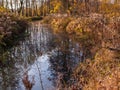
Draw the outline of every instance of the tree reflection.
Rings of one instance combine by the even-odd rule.
[[[57,55],[53,57],[52,56],[50,61],[51,63],[51,67],[54,72],[53,74],[57,77],[55,78],[54,76],[54,79],[56,79],[56,81],[54,81],[54,84],[59,88],[63,87],[67,84],[69,84],[68,80],[69,80],[72,73],[72,69],[74,69],[74,67],[79,63],[77,62],[83,61],[83,57],[82,48],[81,49],[80,44],[77,40],[76,42],[74,37],[71,38],[68,34],[67,36],[67,32],[64,30],[60,30],[63,31],[63,32],[57,34],[56,36],[57,36],[55,41],[57,49],[58,49],[57,53],[56,51]]]
[[[31,68],[31,67],[34,63],[38,57],[42,55],[42,53],[44,53],[51,50],[52,46],[50,44],[51,41],[53,41],[52,38],[51,31],[49,30],[45,27],[40,25],[39,21],[38,23],[33,23],[28,29],[30,36],[25,39],[24,41],[20,41],[19,45],[18,45],[14,47],[9,50],[3,52],[0,56],[0,76],[1,82],[0,86],[2,90],[7,90],[7,89],[11,90],[22,89],[21,86],[21,81],[22,79],[24,86],[27,88],[25,89],[32,88],[33,84],[33,83],[28,80],[29,76],[29,75],[24,73],[28,72]],[[29,78],[32,79],[34,78]],[[25,78],[22,78],[23,77]]]

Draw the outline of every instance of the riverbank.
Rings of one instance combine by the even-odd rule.
[[[7,48],[12,46],[14,42],[15,42],[19,39],[17,38],[23,35],[21,34],[24,33],[27,28],[28,24],[28,21],[27,21],[23,18],[16,16],[15,15],[10,13],[4,12],[1,11],[0,14],[0,46],[1,50],[3,47],[7,47]]]
[[[77,67],[74,67],[73,71],[72,69],[71,77],[69,80],[69,85],[65,85],[65,87],[77,90],[77,89],[90,90],[95,90],[103,88],[106,89],[113,89],[117,90],[119,87],[120,70],[119,72],[120,65],[119,59],[120,61],[120,54],[119,56],[120,50],[120,44],[119,46],[120,40],[120,19],[119,15],[117,16],[111,16],[111,14],[106,14],[106,15],[95,13],[91,13],[91,14],[84,16],[76,16],[78,17],[72,16],[63,15],[49,16],[47,17],[41,22],[50,24],[52,26],[54,33],[54,34],[61,35],[61,37],[68,35],[70,39],[71,40],[75,42],[76,41],[80,42],[79,46],[83,49],[83,53],[82,58],[83,56],[83,62],[78,63]]]
[[[43,19],[42,23],[45,23],[50,24],[53,29],[55,35],[56,34],[65,34],[62,32],[66,32],[70,37],[74,36],[74,37],[77,41],[81,42],[82,46],[87,47],[89,48],[87,49],[91,49],[95,47],[98,47],[98,49],[103,47],[106,48],[110,48],[119,49],[119,37],[120,31],[119,33],[120,23],[120,18],[119,16],[113,17],[108,16],[110,15],[105,15],[94,13],[92,13],[86,16],[81,16],[77,17],[64,15],[53,17],[55,16],[49,16]],[[96,54],[92,51],[93,56]],[[96,49],[95,52],[97,51]]]

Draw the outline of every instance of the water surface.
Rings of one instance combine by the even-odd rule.
[[[49,70],[50,64],[49,60],[50,58],[50,57],[54,56],[55,51],[55,47],[52,44],[54,40],[53,41],[53,36],[51,32],[50,28],[47,27],[40,24],[40,22],[33,22],[29,28],[28,29],[28,33],[31,35],[25,39],[26,40],[20,41],[19,45],[18,45],[7,51],[2,54],[0,58],[3,60],[2,65],[1,63],[0,78],[0,90],[25,90],[25,87],[22,80],[23,79],[25,74],[27,73],[30,81],[32,82],[32,78],[34,77],[34,84],[32,88],[32,90],[55,90],[55,87],[50,79],[52,77],[51,72],[50,68]]]
[[[81,47],[79,42],[74,41],[74,39],[72,39],[65,33],[64,32],[60,34],[53,34],[52,29],[45,25],[41,25],[39,21],[38,22],[34,22],[29,26],[28,30],[27,30],[30,35],[23,40],[19,42],[19,45],[15,46],[9,50],[6,51],[1,54],[0,59],[3,61],[1,62],[0,63],[0,90],[25,90],[26,85],[25,87],[24,81],[26,81],[26,79],[25,77],[27,76],[29,82],[33,83],[32,90],[55,90],[60,87],[65,87],[63,86],[67,83],[68,84],[70,80],[69,80],[72,69],[82,60],[83,56]]]

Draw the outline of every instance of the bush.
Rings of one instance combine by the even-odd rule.
[[[9,45],[10,47],[13,43],[13,40],[17,39],[15,38],[21,35],[21,33],[25,32],[26,29],[28,25],[28,22],[22,18],[19,18],[15,16],[12,14],[4,12],[5,13],[0,13],[0,47],[3,46],[5,47]]]

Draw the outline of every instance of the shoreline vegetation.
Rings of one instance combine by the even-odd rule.
[[[81,12],[81,14],[73,15],[75,14],[69,15],[68,13],[62,14],[57,13],[44,17],[41,23],[45,23],[50,24],[50,25],[53,29],[54,34],[60,35],[61,37],[65,35],[66,35],[75,42],[80,42],[80,46],[84,49],[83,54],[84,60],[81,61],[83,62],[78,63],[77,67],[74,67],[70,76],[69,80],[61,86],[59,87],[60,89],[61,90],[65,89],[72,90],[118,90],[120,87],[120,61],[120,44],[119,46],[120,40],[120,11],[114,8],[115,6],[110,4],[111,8],[110,9],[107,5],[109,4],[106,4],[102,6],[101,5],[102,9],[98,12],[91,12],[87,13]],[[115,7],[120,8],[120,5]],[[80,13],[79,9],[77,12]],[[108,9],[106,10],[106,12],[104,8]]]
[[[120,77],[120,44],[119,46],[120,40],[120,18],[119,16],[113,17],[109,17],[109,14],[104,15],[97,13],[92,13],[88,15],[80,17],[68,16],[64,14],[56,15],[55,16],[57,17],[52,16],[48,16],[43,19],[42,23],[45,23],[50,24],[53,29],[54,34],[61,35],[61,36],[66,34],[67,36],[68,34],[69,38],[76,42],[80,42],[80,46],[84,49],[83,52],[83,57],[85,57],[83,61],[78,64],[77,67],[74,67],[73,71],[72,71],[70,79],[65,83],[69,82],[69,84],[64,87],[59,87],[63,89],[65,88],[69,88],[71,90],[82,90],[80,89],[87,90],[97,90],[101,89],[118,90],[118,89],[120,86],[119,75]]]
[[[2,50],[4,48],[8,48],[14,45],[12,44],[14,43],[18,40],[15,40],[19,38],[18,37],[22,36],[25,31],[26,30],[28,26],[28,22],[23,18],[16,16],[14,14],[7,12],[6,13],[6,9],[2,7],[0,7],[0,50]]]
[[[80,62],[77,67],[74,67],[70,79],[66,82],[71,82],[63,88],[64,87],[59,87],[63,89],[65,88],[69,88],[71,90],[81,90],[79,89],[88,90],[95,90],[100,89],[118,90],[118,89],[120,85],[119,77],[120,75],[120,50],[119,46],[120,40],[120,17],[110,17],[104,16],[101,14],[93,13],[86,17],[77,17],[79,18],[74,17],[70,17],[61,15],[60,17],[53,17],[49,16],[45,18],[44,19],[42,23],[47,23],[51,25],[55,34],[61,35],[65,34],[67,35],[72,39],[78,42],[80,42],[80,45],[83,49],[84,47],[83,57],[85,57],[83,61],[82,59],[83,62]]]

